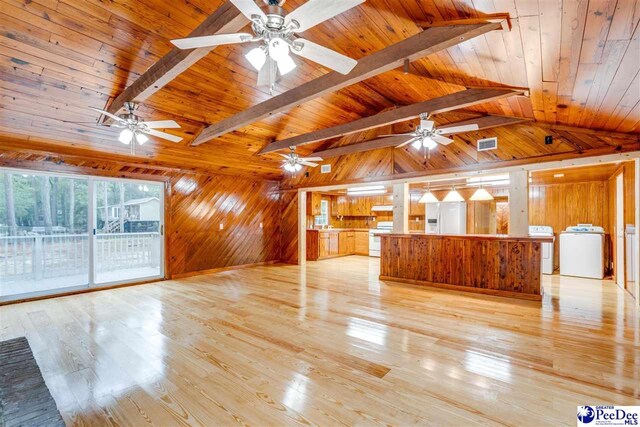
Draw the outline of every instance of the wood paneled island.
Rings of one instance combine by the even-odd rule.
[[[381,245],[380,279],[495,295],[536,300],[541,300],[542,295],[541,282],[541,243],[553,241],[551,237],[541,237],[494,235],[439,235],[417,234],[381,234]]]

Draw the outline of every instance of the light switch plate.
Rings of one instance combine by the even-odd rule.
[[[224,224],[222,223],[220,223],[219,228],[221,230],[225,229],[224,228]]]

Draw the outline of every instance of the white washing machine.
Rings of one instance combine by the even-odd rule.
[[[560,253],[560,275],[600,279],[604,279],[604,229],[590,224],[579,224],[576,226],[571,226],[561,233],[559,245]]]
[[[541,270],[543,274],[553,274],[554,268],[554,243],[553,242],[549,243],[541,243],[542,255],[542,263]],[[550,237],[548,236],[554,237],[553,228],[549,226],[529,226],[529,235],[534,237],[539,236]]]

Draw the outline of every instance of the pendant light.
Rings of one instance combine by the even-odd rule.
[[[428,189],[427,190],[424,194],[419,201],[419,203],[438,203],[439,201],[433,193]]]
[[[489,201],[494,199],[492,195],[486,190],[481,187],[471,196],[470,200],[475,201]]]
[[[447,194],[443,201],[446,202],[463,202],[464,198],[456,191],[455,186],[453,186],[451,191]]]

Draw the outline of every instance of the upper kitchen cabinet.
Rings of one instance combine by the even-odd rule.
[[[418,216],[425,215],[425,203],[420,203],[419,201],[423,195],[420,193],[410,193],[410,216]]]
[[[321,214],[321,206],[322,194],[315,192],[308,192],[307,195],[307,215],[317,216]]]

